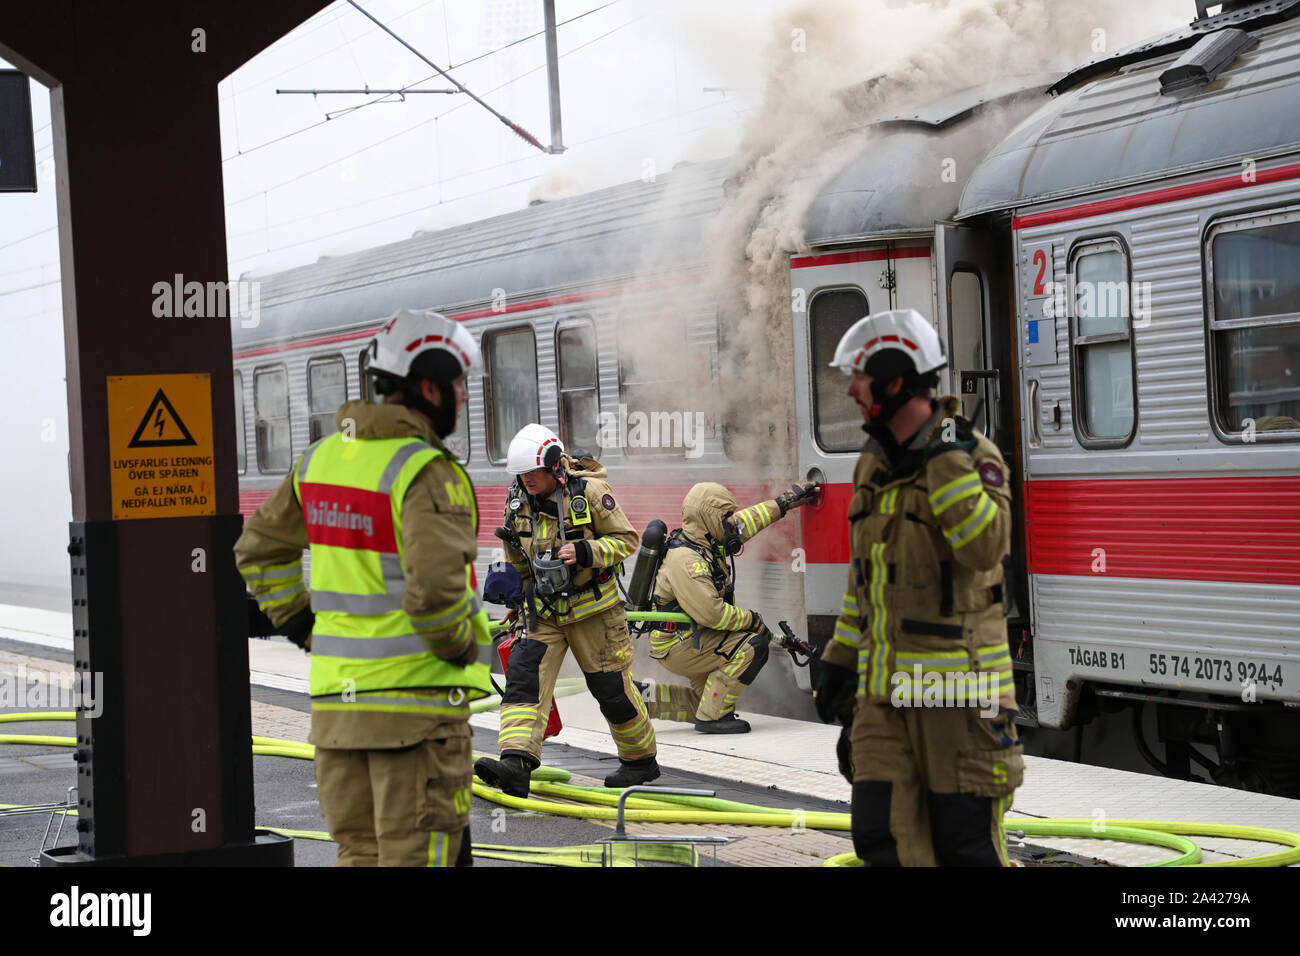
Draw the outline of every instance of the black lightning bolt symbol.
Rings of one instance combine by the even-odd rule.
[[[163,417],[163,409],[159,408],[157,411],[156,418],[154,423],[157,427],[159,436],[161,437],[165,423]]]

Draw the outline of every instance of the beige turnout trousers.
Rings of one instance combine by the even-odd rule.
[[[539,616],[535,627],[512,650],[507,671],[507,684],[500,717],[499,754],[520,753],[539,761],[558,672],[567,650],[571,649],[589,687],[609,725],[620,759],[627,762],[653,757],[656,753],[654,734],[642,697],[631,682],[632,645],[625,612],[620,606],[562,626]]]
[[[695,648],[689,633],[652,632],[651,656],[670,672],[689,679],[690,687],[660,683],[653,688],[652,700],[646,702],[651,718],[691,722],[717,720],[734,710],[736,700],[744,690],[753,676],[746,673],[758,655],[757,649],[750,641],[754,633],[742,631],[727,631],[700,628],[700,648]],[[667,644],[669,638],[679,636],[675,643]]]
[[[439,725],[426,740],[412,746],[388,749],[339,749],[318,747],[314,758],[319,800],[331,835],[339,845],[337,866],[455,866],[462,849],[462,840],[469,823],[472,769],[471,732],[466,719]]]

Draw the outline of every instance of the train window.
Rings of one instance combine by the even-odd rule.
[[[696,432],[697,415],[683,407],[683,397],[690,394],[688,372],[692,365],[688,348],[685,318],[680,316],[651,316],[634,311],[621,314],[618,321],[619,391],[621,408],[619,415],[619,442],[624,456],[663,456],[686,457],[688,447],[694,451],[701,438]]]
[[[560,436],[566,447],[585,449],[598,456],[599,450],[597,426],[599,407],[596,334],[594,324],[588,319],[558,325],[556,335],[556,355],[558,383]]]
[[[856,404],[847,394],[848,381],[841,370],[829,367],[840,339],[855,322],[869,314],[868,300],[861,290],[854,288],[819,290],[809,302],[810,352],[812,363],[813,406],[816,442],[826,452],[856,452],[863,446],[862,417]]]
[[[486,409],[488,418],[489,454],[495,463],[504,463],[510,440],[523,426],[540,420],[535,340],[532,328],[520,328],[507,331],[488,333],[483,336],[486,369],[483,380]]]
[[[288,386],[287,372],[284,365],[254,369],[254,396],[256,427],[256,436],[259,470],[264,473],[283,473],[289,471],[292,462]]]
[[[1210,233],[1210,338],[1214,416],[1219,433],[1245,441],[1300,440],[1300,211],[1240,219],[1213,227]]]
[[[339,407],[347,401],[347,394],[345,361],[342,355],[309,360],[307,371],[308,398],[310,415],[309,426],[309,443],[336,432],[335,415]]]
[[[1073,248],[1070,259],[1074,289],[1072,333],[1073,360],[1072,365],[1074,421],[1080,443],[1086,447],[1116,447],[1126,445],[1133,437],[1135,422],[1134,360],[1130,321],[1131,315],[1127,253],[1116,238],[1084,241]]]
[[[241,372],[234,371],[234,394],[237,464],[237,470],[238,474],[244,474],[247,468],[246,441],[244,414],[244,401]]]

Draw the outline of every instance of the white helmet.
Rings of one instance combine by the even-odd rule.
[[[846,375],[865,371],[868,362],[875,354],[891,350],[898,350],[912,362],[917,374],[922,375],[944,367],[948,364],[940,339],[931,324],[916,310],[902,309],[881,312],[859,319],[841,338],[830,366],[841,369]]]
[[[400,310],[391,316],[373,340],[372,353],[369,369],[404,379],[411,374],[412,365],[416,358],[428,352],[442,352],[454,359],[462,375],[474,374],[482,367],[482,355],[472,335],[459,323],[433,311]]]
[[[551,430],[540,424],[530,423],[520,430],[511,441],[507,455],[507,471],[515,476],[543,467],[553,468],[557,465],[565,449],[561,441]]]

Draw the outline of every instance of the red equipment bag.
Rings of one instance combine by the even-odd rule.
[[[544,734],[544,739],[556,736],[562,729],[562,724],[558,709],[553,698]],[[516,639],[514,635],[499,644],[497,648],[498,654],[502,663],[503,673],[508,673],[508,663],[512,648]]]

